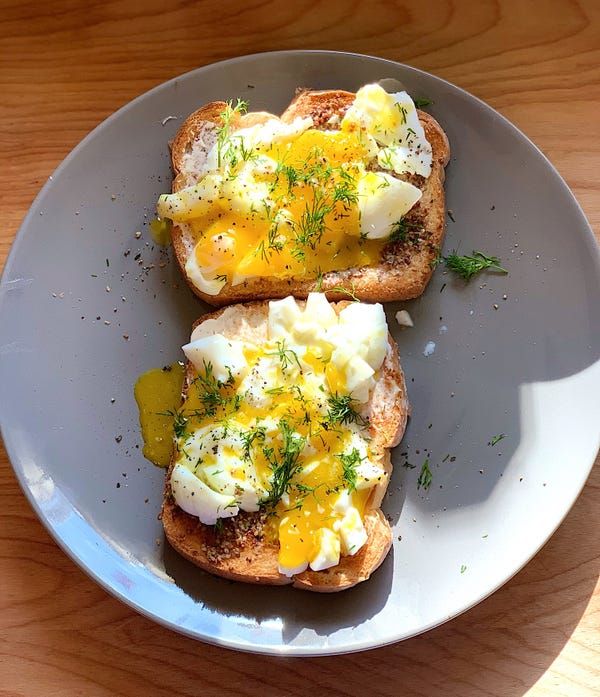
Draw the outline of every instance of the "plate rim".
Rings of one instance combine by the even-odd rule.
[[[527,552],[524,560],[519,560],[501,581],[458,611],[409,633],[382,640],[369,639],[342,646],[317,648],[290,644],[245,644],[236,639],[229,639],[188,629],[157,614],[130,597],[115,584],[100,574],[79,555],[59,533],[56,526],[47,518],[27,482],[21,461],[17,462],[16,448],[0,420],[0,433],[13,471],[21,489],[39,520],[62,551],[85,573],[107,592],[145,617],[182,635],[220,647],[263,655],[290,656],[321,656],[347,654],[384,647],[425,633],[461,615],[480,603],[501,588],[533,559],[559,528],[579,497],[589,477],[597,455],[592,455],[590,463],[581,469],[581,480],[550,532],[535,550]],[[563,191],[569,198],[581,220],[584,238],[591,250],[596,271],[600,277],[600,248],[589,222],[579,202],[560,173],[538,146],[506,117],[477,96],[439,76],[408,64],[374,55],[343,51],[319,49],[290,49],[249,53],[218,61],[211,62],[173,77],[156,85],[125,103],[101,121],[71,149],[49,176],[31,203],[14,237],[0,277],[0,290],[7,282],[19,250],[21,240],[38,204],[52,183],[87,144],[99,130],[120,117],[121,113],[165,87],[187,77],[216,69],[226,70],[229,65],[266,57],[289,56],[300,58],[307,55],[328,56],[334,55],[354,59],[374,60],[410,71],[418,75],[432,77],[494,115],[542,160],[545,166],[557,180]],[[0,292],[0,316],[5,302],[4,294]],[[600,433],[597,439],[596,452],[600,446]]]

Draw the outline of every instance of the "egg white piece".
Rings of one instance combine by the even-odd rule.
[[[218,519],[232,517],[238,514],[239,510],[234,497],[215,492],[188,469],[177,462],[174,467],[171,476],[171,489],[177,505],[187,513],[196,517],[203,523],[209,525],[214,525]]]
[[[371,488],[381,483],[387,476],[386,472],[380,467],[367,459],[365,459],[355,468],[356,476],[356,489],[361,490]]]
[[[268,390],[274,389],[280,385],[279,377],[279,361],[277,356],[263,356],[256,363],[250,371],[245,376],[238,387],[237,394],[241,395],[248,404],[252,406],[260,409],[268,407],[273,401],[273,394],[269,394]]]
[[[247,372],[247,363],[244,353],[244,343],[233,339],[226,339],[221,333],[200,338],[182,347],[186,356],[199,373],[203,374],[210,363],[212,367],[212,372],[217,381],[225,383],[231,375],[235,378]]]
[[[345,556],[354,556],[362,547],[366,543],[368,536],[359,512],[355,507],[349,507],[341,520],[337,521],[334,525],[335,529],[339,536],[341,551]]]
[[[412,172],[427,177],[431,171],[432,153],[431,146],[427,140],[413,101],[406,92],[388,93],[378,84],[369,84],[359,89],[353,103],[347,111],[341,123],[343,129],[361,128],[375,139],[381,147],[377,156],[379,165],[399,173]]]
[[[270,339],[282,339],[290,336],[292,328],[302,315],[301,311],[296,301],[291,295],[281,300],[273,301],[269,301],[268,330],[268,335]]]
[[[181,223],[207,214],[221,195],[221,188],[223,184],[223,177],[218,174],[212,174],[205,177],[198,183],[171,194],[164,194],[160,196],[157,205],[157,214],[162,218],[167,218]]]
[[[334,532],[328,528],[319,528],[315,533],[315,542],[318,547],[318,551],[309,562],[310,568],[315,571],[321,571],[339,564],[341,548],[339,536]]]
[[[208,295],[215,296],[219,294],[222,289],[226,284],[226,280],[222,278],[210,277],[211,271],[207,269],[206,274],[197,263],[195,253],[192,253],[188,258],[185,265],[185,271],[186,275],[193,285]],[[215,273],[213,269],[212,273]]]
[[[381,367],[388,348],[388,331],[387,322],[383,307],[380,303],[371,305],[360,303],[351,303],[342,310],[339,315],[339,325],[342,331],[342,335],[353,340],[356,353],[360,356],[376,371]]]
[[[358,179],[357,186],[358,204],[360,220],[360,231],[363,236],[372,239],[386,238],[390,236],[393,226],[397,222],[419,201],[422,196],[421,190],[409,183],[398,179],[384,172],[368,172]]]

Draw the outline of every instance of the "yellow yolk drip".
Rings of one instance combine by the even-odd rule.
[[[184,371],[182,363],[174,363],[166,368],[152,369],[142,374],[137,380],[134,387],[134,395],[138,406],[140,423],[143,442],[143,452],[144,456],[158,466],[165,467],[169,465],[173,450],[173,419],[172,415],[180,406]]]
[[[278,163],[278,170],[259,175],[269,188],[272,207],[257,206],[250,212],[236,212],[232,200],[220,198],[206,215],[190,222],[197,241],[194,254],[199,267],[209,269],[214,276],[278,277],[314,277],[323,272],[372,265],[378,262],[386,240],[361,240],[359,213],[352,182],[358,173],[355,165],[343,164],[364,161],[367,151],[356,132],[326,132],[309,129],[289,143],[271,144],[258,152],[271,158]]]

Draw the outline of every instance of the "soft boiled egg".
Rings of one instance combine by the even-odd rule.
[[[426,137],[413,101],[405,91],[389,94],[379,84],[370,84],[359,89],[353,103],[347,111],[341,123],[342,130],[364,129],[370,135],[383,147],[378,151],[377,160],[380,166],[394,171],[399,174],[406,173],[415,173],[425,177],[431,173],[432,151]]]
[[[241,323],[234,340],[226,336],[227,325],[215,318],[199,324],[183,350],[201,378],[192,381],[180,413],[175,462],[171,477],[171,489],[177,505],[209,526],[243,512],[256,512],[268,505],[268,533],[279,539],[278,570],[289,577],[308,568],[318,571],[338,565],[342,556],[353,555],[368,541],[363,518],[372,490],[388,478],[379,454],[370,450],[370,431],[362,405],[367,403],[389,347],[383,306],[351,303],[337,313],[323,294],[311,293],[303,305],[291,297],[269,302],[266,332],[259,340],[250,326]],[[333,409],[351,405],[356,418],[336,417]]]
[[[336,129],[315,128],[311,119],[296,119],[289,124],[272,117],[231,132],[226,124],[219,129],[214,144],[198,160],[204,164],[192,175],[200,181],[179,191],[161,196],[157,206],[159,217],[172,219],[196,245],[186,257],[185,272],[192,285],[208,295],[219,295],[227,283],[234,287],[249,278],[315,278],[317,274],[377,264],[395,226],[418,202],[422,195],[420,188],[394,175],[415,174],[426,177],[431,173],[432,151],[412,100],[406,92],[389,93],[375,83],[361,88]]]

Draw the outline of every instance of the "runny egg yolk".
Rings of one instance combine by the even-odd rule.
[[[278,531],[280,548],[279,557],[280,567],[297,568],[305,561],[313,558],[318,551],[315,532],[325,527],[332,530],[337,517],[334,513],[334,506],[339,496],[339,485],[342,480],[342,469],[339,461],[329,455],[324,457],[321,453],[321,460],[316,460],[314,469],[309,465],[305,468],[309,473],[300,475],[297,480],[301,487],[290,499],[289,505],[279,504],[277,508],[279,523]],[[370,490],[353,491],[351,498],[352,505],[357,508],[362,517]]]
[[[241,210],[235,196],[220,196],[203,216],[190,221],[197,241],[194,254],[199,267],[210,270],[215,277],[288,277],[293,276],[314,277],[323,272],[376,264],[386,240],[361,239],[355,184],[359,172],[356,165],[367,158],[367,148],[358,131],[327,132],[309,129],[287,143],[272,143],[256,148],[256,155],[265,155],[278,164],[273,171],[253,171],[254,181],[268,185],[268,199],[254,200],[247,210]],[[254,186],[252,182],[244,182],[241,177],[239,182],[233,181],[234,189],[241,197]]]

